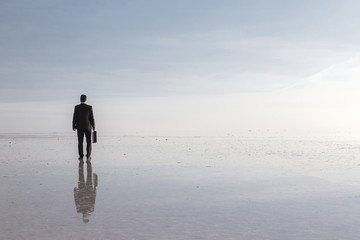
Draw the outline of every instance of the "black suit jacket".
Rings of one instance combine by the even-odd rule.
[[[92,131],[90,130],[95,129],[95,124],[94,117],[93,113],[92,106],[82,103],[83,104],[76,105],[74,111],[73,119],[72,123],[73,129],[83,130],[87,130]]]

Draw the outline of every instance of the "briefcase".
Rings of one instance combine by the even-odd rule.
[[[97,132],[95,131],[93,131],[93,143],[96,143],[97,141]]]

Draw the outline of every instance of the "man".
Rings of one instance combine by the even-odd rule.
[[[87,99],[86,95],[81,95],[80,99],[81,103],[81,104],[75,106],[73,118],[72,125],[74,132],[77,128],[78,143],[79,161],[83,161],[84,154],[83,153],[83,142],[84,136],[85,134],[87,145],[86,149],[87,153],[86,155],[88,163],[91,159],[91,132],[92,128],[95,132],[95,123],[93,113],[92,106],[86,104]]]

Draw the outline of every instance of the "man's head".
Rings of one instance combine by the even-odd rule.
[[[84,103],[88,100],[87,99],[86,95],[82,94],[80,97],[80,101],[83,103]]]

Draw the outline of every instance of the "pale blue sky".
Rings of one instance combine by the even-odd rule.
[[[284,1],[230,1],[193,0],[175,1],[81,1],[13,0],[0,2],[0,27],[1,33],[0,76],[1,82],[0,101],[65,100],[83,93],[96,98],[133,96],[216,95],[273,90],[287,86],[323,70],[332,65],[347,60],[360,50],[360,1]]]
[[[70,131],[73,106],[78,103],[80,94],[85,93],[94,109],[98,130],[103,133],[174,134],[182,133],[199,134],[225,134],[250,129],[309,129],[358,128],[360,137],[360,53],[360,2],[343,0],[280,1],[258,0],[245,1],[225,0],[221,1],[203,0],[164,1],[108,0],[96,1],[44,0],[0,1],[0,82],[0,132],[59,132]]]

